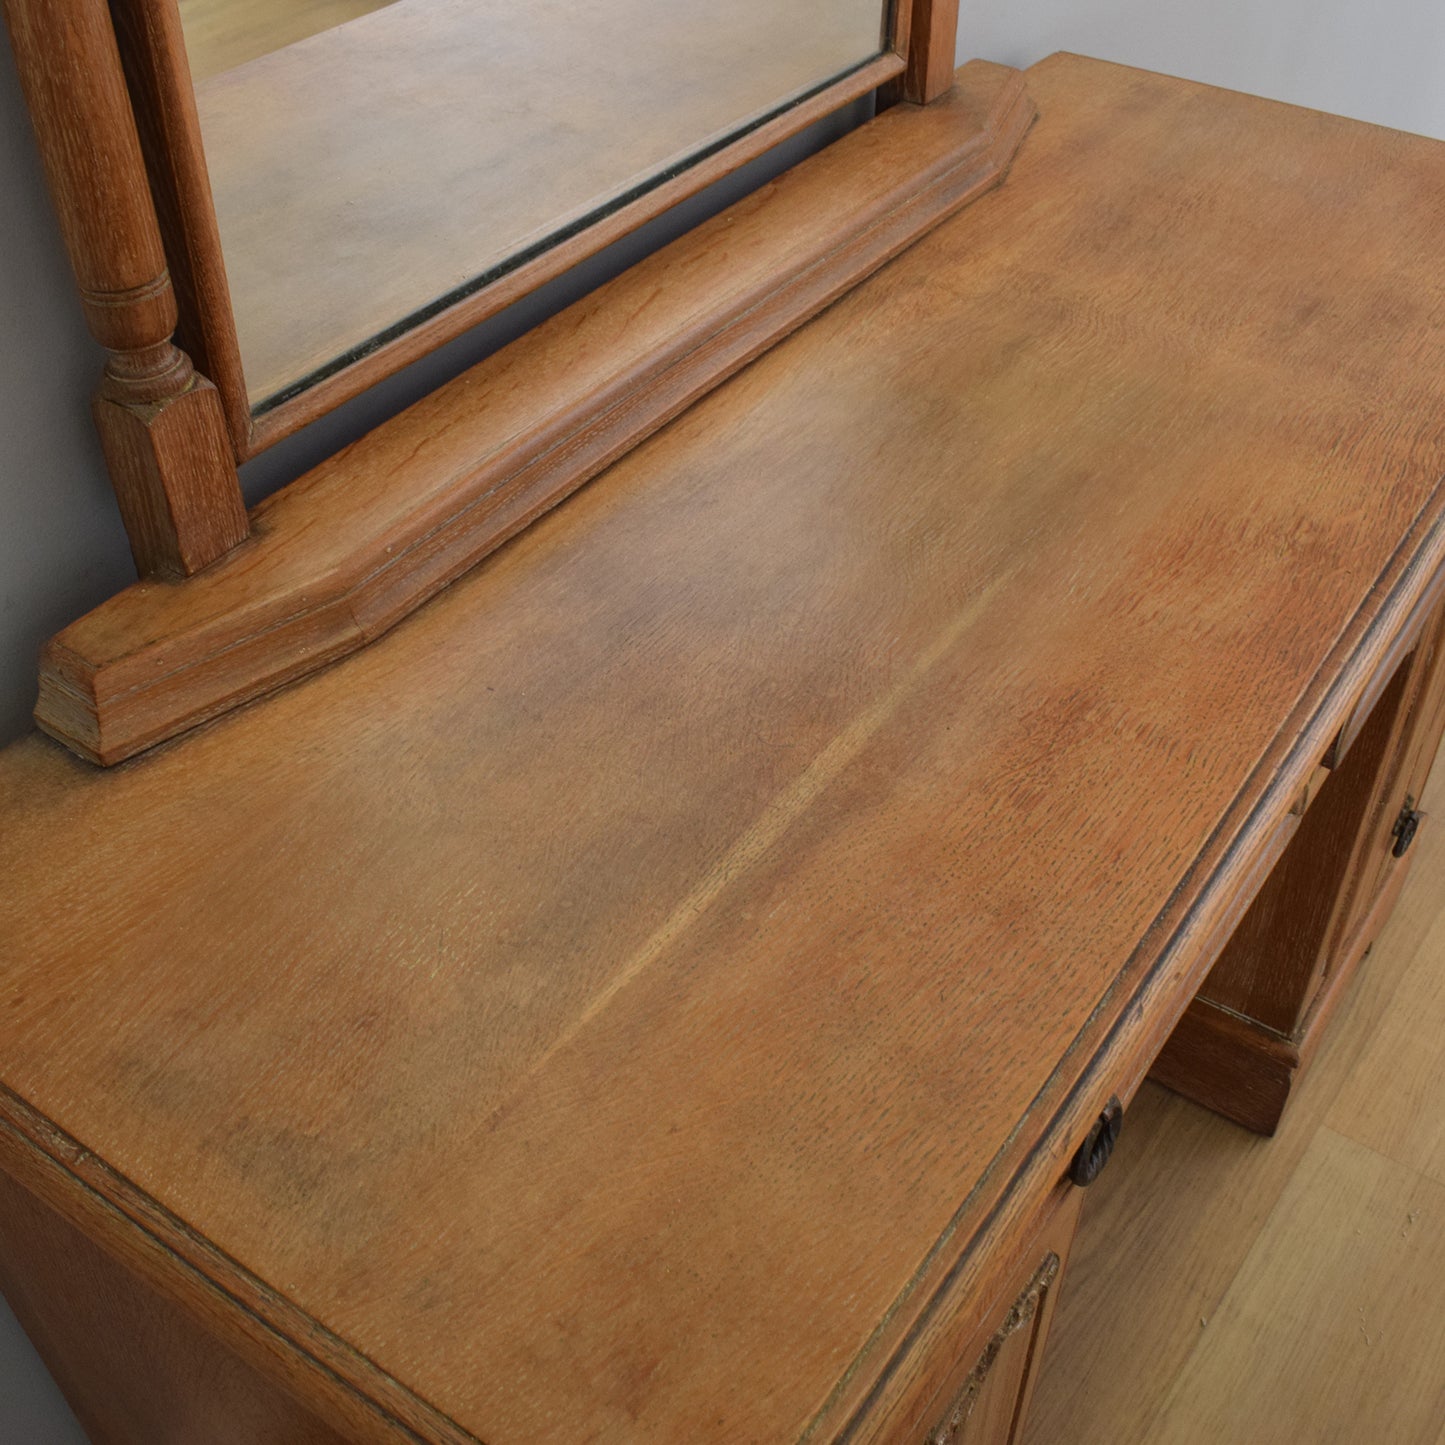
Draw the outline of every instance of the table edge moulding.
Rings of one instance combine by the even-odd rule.
[[[37,732],[0,752],[0,1286],[98,1442],[760,1441],[1018,1445],[1078,1219],[1146,1076],[1269,1134],[1404,883],[1445,711],[1445,325],[1436,270],[1445,145],[1145,72],[1060,54],[1025,72],[974,61],[932,106],[897,105],[327,461],[250,516],[248,539],[189,579],[148,577],[65,630],[44,655]]]

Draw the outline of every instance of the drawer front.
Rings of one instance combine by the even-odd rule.
[[[858,1422],[848,1439],[873,1445],[1018,1445],[1085,1191],[1066,1183],[1053,1194],[1018,1248],[989,1275],[995,1283],[986,1310],[969,1309],[976,1301],[966,1301],[951,1320],[938,1321],[912,1367],[911,1377],[898,1388],[890,1405]]]

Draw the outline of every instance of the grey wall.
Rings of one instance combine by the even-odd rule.
[[[129,557],[88,420],[87,399],[100,362],[84,331],[43,189],[8,50],[0,45],[0,742],[28,726],[38,646],[44,638],[131,579]],[[959,59],[981,56],[1023,66],[1059,48],[1101,56],[1445,138],[1445,7],[1432,0],[1090,0],[962,0]],[[551,290],[547,296],[496,322],[248,468],[245,487],[253,500],[501,341],[666,234],[663,227]],[[0,1303],[0,1445],[80,1445],[84,1438],[10,1315]],[[691,220],[713,204],[701,200],[688,214]]]
[[[98,373],[99,353],[84,329],[69,273],[44,191],[29,121],[21,101],[8,46],[0,42],[0,742],[25,727],[33,696],[36,655],[40,640],[135,577],[88,415],[88,395]]]
[[[959,60],[975,56],[1025,66],[1057,50],[1070,50],[1445,139],[1445,8],[1435,0],[960,0]]]

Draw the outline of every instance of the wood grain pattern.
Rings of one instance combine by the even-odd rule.
[[[206,1445],[247,1445],[284,1441],[288,1445],[349,1445],[346,1438],[322,1422],[215,1339],[172,1299],[159,1295],[104,1252],[97,1243],[0,1172],[0,1287],[28,1334],[37,1343],[88,1435],[104,1445],[154,1445],[161,1441],[204,1441]]]
[[[249,527],[219,395],[212,383],[195,371],[185,354],[167,341],[124,365],[114,356],[92,401],[92,412],[138,574],[147,579],[188,578],[227,555],[248,537]]]
[[[902,99],[917,104],[929,104],[943,96],[952,85],[957,38],[958,0],[898,0],[899,8],[910,12],[907,50],[908,65],[904,74],[895,84]]]
[[[1042,1364],[1049,1328],[1062,1280],[1063,1259],[1051,1250],[1012,1308],[996,1340],[997,1355],[986,1354],[975,1369],[983,1372],[977,1393],[960,1418],[958,1406],[935,1429],[927,1445],[1018,1445]]]
[[[1136,1100],[1116,1159],[1089,1195],[1027,1438],[1029,1445],[1153,1445],[1153,1422],[1193,1352],[1225,1326],[1219,1310],[1316,1136],[1325,1125],[1409,1168],[1421,1163],[1406,1141],[1413,1126],[1430,1119],[1430,1093],[1419,1090],[1419,1063],[1434,1057],[1439,1033],[1431,1004],[1445,956],[1445,833],[1421,833],[1413,877],[1274,1139],[1263,1141],[1151,1085]],[[1392,1253],[1382,1250],[1344,1293],[1318,1267],[1321,1236],[1341,1202],[1334,1180],[1316,1172],[1305,1190],[1297,1187],[1290,1230],[1273,1230],[1269,1248],[1308,1286],[1319,1318],[1395,1315],[1397,1326],[1357,1335],[1352,1351],[1319,1349],[1320,1333],[1308,1327],[1271,1344],[1252,1336],[1253,1358],[1243,1367],[1250,1378],[1287,1380],[1325,1395],[1373,1377],[1339,1417],[1337,1433],[1310,1434],[1301,1421],[1297,1439],[1397,1440],[1406,1445],[1435,1445],[1431,1436],[1391,1435],[1383,1418],[1445,1323],[1445,1301],[1419,1297],[1406,1309],[1388,1282]],[[1445,779],[1437,774],[1426,794],[1426,808],[1437,809]],[[1361,1101],[1369,1101],[1358,1128],[1341,1128]],[[1210,1438],[1203,1418],[1191,1415],[1196,1438]],[[1432,1228],[1423,1214],[1414,1226]],[[1241,1341],[1228,1348],[1239,1359]]]
[[[97,425],[138,570],[144,575],[190,575],[226,553],[245,537],[248,526],[217,392],[172,342],[177,312],[111,21],[104,0],[6,0],[5,11],[19,72],[88,326],[110,355],[94,405]]]
[[[1323,764],[1326,768],[1335,769],[1341,767],[1354,743],[1374,713],[1377,703],[1411,652],[1422,646],[1432,655],[1445,641],[1445,612],[1441,605],[1441,593],[1445,591],[1445,577],[1441,577],[1417,602],[1415,613],[1395,638],[1375,674],[1365,686],[1345,725],[1326,753]],[[1423,664],[1435,669],[1439,664],[1427,655]],[[1424,745],[1433,753],[1433,747],[1427,741]],[[1439,689],[1438,678],[1432,686]]]
[[[1201,991],[1202,997],[1287,1039],[1297,1034],[1327,966],[1327,945],[1358,871],[1399,764],[1394,752],[1411,679],[1402,669],[1382,697],[1356,750],[1323,788],[1313,808],[1307,813],[1279,866],[1239,926]]]
[[[1401,859],[1395,856],[1396,830],[1406,806],[1418,811],[1445,729],[1445,611],[1432,614],[1409,664],[1408,696],[1390,748],[1390,762],[1381,787],[1380,800],[1353,867],[1349,890],[1325,950],[1325,974],[1358,942],[1363,920],[1372,911],[1374,896],[1390,884],[1391,876],[1413,860],[1409,852]],[[1421,832],[1428,821],[1421,813]]]
[[[913,1445],[924,1439],[927,1445],[1015,1445],[1028,1412],[1075,1234],[1083,1193],[1067,1184],[1046,1209],[1043,1224],[1031,1234],[1010,1269],[999,1268],[1003,1284],[1002,1307],[994,1305],[990,1336],[977,1335],[956,1359],[941,1358],[938,1363],[949,1372],[921,1374],[917,1384],[933,1389],[917,1393],[913,1408],[887,1424],[880,1420],[881,1434],[898,1445]]]
[[[1108,1095],[1129,1096],[1203,977],[1213,937],[1445,556],[1445,341],[1434,311],[1445,158],[1427,141],[1066,56],[1031,72],[1043,115],[1011,176],[681,416],[368,650],[185,739],[102,773],[37,737],[0,754],[9,813],[0,844],[0,1112],[36,1156],[133,1221],[164,1293],[205,1283],[245,1330],[427,1439],[837,1440],[867,1429],[879,1387],[928,1365],[914,1348],[948,1311],[987,1298]]]
[[[729,149],[724,172],[740,163],[730,139],[779,112],[785,134],[801,127],[792,105],[827,89],[833,109],[846,95],[834,82],[885,57],[882,0],[830,0],[802,6],[750,0],[701,9],[651,0],[617,0],[581,11],[567,0],[533,0],[523,7],[496,0],[399,0],[197,84],[198,109],[251,404],[260,408],[456,303],[482,279],[538,259],[535,276],[559,274],[557,242],[585,232],[584,256],[619,232],[610,214],[629,209],[628,229],[661,210],[654,182],[675,179],[673,201],[701,187],[696,161]],[[758,154],[755,136],[742,149]]]
[[[1150,1070],[1150,1079],[1246,1128],[1266,1136],[1273,1136],[1311,1061],[1324,1042],[1334,1018],[1377,935],[1390,918],[1410,872],[1411,858],[1396,863],[1332,962],[1331,972],[1320,982],[1294,1034],[1286,1036],[1198,996],[1191,1003]]]
[[[1432,1156],[1430,1142],[1439,1132],[1438,1119],[1433,1117],[1432,1102],[1438,1090],[1431,1080],[1433,1049],[1428,1021],[1436,1011],[1435,993],[1424,980],[1438,974],[1439,953],[1433,934],[1420,944],[1419,957],[1402,986],[1412,1001],[1410,1011],[1400,1010],[1375,1037],[1363,1062],[1342,1090],[1328,1123],[1342,1134],[1385,1151],[1392,1158],[1445,1183],[1445,1168]],[[1445,656],[1445,638],[1436,635],[1432,677],[1420,704],[1423,717],[1419,731],[1425,739],[1439,735],[1445,710]],[[1415,748],[1406,759],[1397,789],[1432,809],[1440,806],[1441,785],[1427,783],[1431,758],[1424,748]],[[1433,833],[1440,831],[1437,820],[1432,829],[1422,828],[1416,849],[1432,857]],[[1402,861],[1411,862],[1414,851]]]
[[[44,653],[37,718],[41,726],[90,759],[111,764],[301,676],[372,641],[537,516],[949,214],[1002,179],[1036,111],[1016,71],[980,63],[965,69],[958,96],[945,107],[895,110],[657,254],[258,507],[255,543],[182,590],[145,584],[122,594],[58,636]]]
[[[1445,1014],[1445,989],[1440,961],[1445,952],[1445,929],[1436,917],[1399,988],[1410,1004],[1391,1013],[1369,1040],[1358,1065],[1340,1089],[1326,1119],[1332,1129],[1445,1185],[1445,1136],[1440,1101],[1445,1094],[1445,1031],[1439,1022]],[[1430,880],[1436,891],[1427,901],[1438,904],[1438,874]]]
[[[1249,1440],[1260,1445],[1297,1445],[1300,1441],[1377,1440],[1423,1445],[1432,1438],[1440,1416],[1445,1365],[1445,1331],[1411,1327],[1434,1312],[1445,1262],[1445,1189],[1361,1146],[1323,1129],[1316,1132],[1288,1188],[1150,1429],[1156,1445],[1195,1445],[1200,1440]],[[1389,1372],[1374,1365],[1387,1339],[1393,1356]],[[1288,1354],[1293,1367],[1280,1369],[1280,1356]],[[1335,1309],[1320,1309],[1321,1299],[1336,1301]]]
[[[387,1445],[419,1438],[448,1445],[473,1445],[467,1436],[418,1400],[402,1398],[400,1412],[385,1411],[357,1381],[367,1368],[315,1323],[292,1311],[288,1335],[271,1330],[252,1307],[253,1296],[277,1300],[274,1290],[241,1276],[244,1288],[232,1291],[217,1281],[235,1279],[235,1266],[134,1186],[102,1164],[13,1095],[0,1122],[0,1170],[50,1212],[92,1241],[134,1281],[134,1291],[152,1290],[180,1309],[169,1317],[183,1334],[183,1315],[240,1361],[243,1376],[248,1370],[292,1400],[303,1401],[352,1445]],[[55,1305],[80,1318],[95,1309],[94,1298],[70,1299],[68,1290]],[[58,1375],[84,1366],[78,1351],[55,1360]],[[75,1187],[80,1173],[90,1173],[102,1188]],[[345,1380],[332,1367],[338,1355],[351,1366]],[[166,1240],[187,1242],[185,1258],[172,1250]]]
[[[1260,1135],[1273,1136],[1287,1107],[1300,1058],[1294,1042],[1204,998],[1193,999],[1156,1060],[1151,1064],[1149,1078],[1154,1082]]]

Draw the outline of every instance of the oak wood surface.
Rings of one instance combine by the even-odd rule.
[[[47,1363],[95,1445],[191,1445],[348,1445],[347,1439],[226,1348],[176,1302],[145,1286],[87,1235],[0,1172],[0,1287],[29,1335],[42,1347]]]
[[[0,1172],[32,1196],[56,1221],[71,1225],[114,1262],[127,1281],[101,1295],[76,1287],[63,1264],[31,1257],[23,1236],[18,1248],[25,1272],[19,1294],[37,1274],[57,1297],[46,1306],[60,1317],[71,1348],[61,1341],[49,1362],[61,1381],[83,1369],[90,1377],[84,1398],[99,1401],[94,1379],[105,1376],[105,1361],[87,1358],[77,1333],[82,1319],[103,1328],[124,1329],[126,1312],[144,1310],[146,1294],[157,1294],[164,1303],[152,1325],[162,1339],[173,1334],[176,1355],[207,1351],[204,1342],[183,1340],[187,1320],[240,1362],[233,1377],[253,1377],[261,1395],[275,1393],[301,1403],[354,1445],[391,1445],[398,1440],[467,1445],[474,1439],[412,1395],[396,1395],[394,1411],[382,1407],[355,1379],[368,1368],[313,1320],[293,1311],[284,1335],[252,1308],[252,1297],[275,1299],[275,1291],[247,1290],[233,1263],[214,1244],[195,1235],[147,1195],[93,1157],[18,1098],[10,1096],[0,1123]],[[41,1320],[38,1335],[43,1352],[55,1346]],[[344,1379],[334,1367],[338,1361],[350,1367]],[[184,1260],[171,1247],[179,1242],[186,1248]],[[196,1408],[203,1407],[202,1391],[197,1390]],[[164,1372],[164,1359],[152,1363]]]
[[[1398,861],[1373,897],[1354,934],[1341,946],[1329,975],[1322,980],[1295,1033],[1288,1037],[1199,996],[1192,1001],[1150,1069],[1150,1079],[1256,1133],[1273,1136],[1313,1056],[1318,1052],[1353,981],[1381,928],[1388,922],[1409,875],[1412,859]]]
[[[1280,1037],[1296,1035],[1326,966],[1326,943],[1353,882],[1351,867],[1360,870],[1398,763],[1391,751],[1410,679],[1402,669],[1382,697],[1358,745],[1322,789],[1276,869],[1236,931],[1201,989],[1201,997],[1258,1023]]]
[[[956,1437],[961,1445],[1019,1445],[1046,1357],[1047,1340],[1065,1271],[1074,1229],[1074,1220],[1068,1221],[1068,1234],[1047,1242],[1064,1246],[1061,1254],[1052,1248],[1013,1310],[1033,1310],[1032,1318],[1024,1318],[1020,1327],[1012,1328],[1012,1312],[1000,1350],[1014,1354],[1007,1375],[1000,1378],[985,1376],[974,1413],[967,1417],[963,1431]],[[952,1445],[946,1434],[941,1439],[935,1434],[938,1445]]]
[[[1209,965],[1208,942],[1440,564],[1445,370],[1434,277],[1445,155],[1428,141],[1064,56],[1031,72],[1043,114],[1011,178],[727,383],[366,652],[185,739],[103,774],[36,737],[1,757],[0,1053],[9,1126],[166,1247],[156,1282],[214,1281],[255,1323],[430,1439],[831,1439],[863,1426],[876,1383],[922,1366],[914,1348],[941,1315],[993,1295],[990,1265],[1018,1241],[1109,1093],[1128,1097]]]
[[[1208,1000],[1195,997],[1148,1071],[1150,1080],[1254,1132],[1270,1137],[1276,1131],[1288,1103],[1299,1058],[1293,1042]]]
[[[251,403],[264,403],[356,352],[482,277],[621,204],[656,177],[672,175],[740,129],[886,52],[882,0],[831,0],[803,6],[751,0],[707,8],[648,0],[614,0],[603,8],[540,0],[521,6],[497,0],[399,0],[197,84],[198,108]]]
[[[1342,1089],[1357,1077],[1375,1039],[1417,1037],[1420,1056],[1433,1051],[1428,1020],[1411,1027],[1425,998],[1407,983],[1437,973],[1445,934],[1438,925],[1445,868],[1445,837],[1422,837],[1419,874],[1343,1006],[1342,1015],[1274,1138],[1264,1140],[1152,1084],[1137,1096],[1113,1162],[1088,1195],[1026,1437],[1027,1445],[1153,1445],[1153,1421],[1194,1350],[1217,1328],[1220,1307]],[[1371,1350],[1357,1334],[1355,1352],[1337,1355],[1317,1351],[1309,1327],[1267,1345],[1260,1340],[1246,1372],[1268,1379],[1297,1374],[1390,1376],[1397,1355],[1435,1339],[1439,1305],[1420,1301],[1384,1349]],[[1325,1326],[1335,1312],[1359,1319],[1360,1305],[1390,1304],[1371,1287],[1343,1294],[1321,1279],[1311,1258],[1320,1234],[1310,1220],[1301,1220],[1293,1234],[1271,1241],[1316,1282],[1316,1313]],[[1379,1070],[1361,1082],[1379,1102],[1377,1120],[1414,1110],[1415,1091],[1392,1087]],[[1344,1411],[1339,1424],[1351,1439],[1384,1439],[1367,1410]]]
[[[1396,857],[1397,828],[1407,807],[1419,813],[1420,830],[1430,821],[1420,810],[1420,802],[1437,755],[1445,725],[1445,609],[1433,613],[1410,660],[1409,693],[1390,748],[1390,761],[1382,784],[1380,798],[1357,856],[1349,888],[1325,951],[1323,970],[1327,976],[1358,941],[1363,922],[1373,909],[1375,896],[1390,884],[1391,876],[1411,860],[1411,851]]]
[[[1043,1224],[1029,1236],[1011,1273],[999,1272],[1004,1282],[1002,1298],[990,1321],[991,1334],[976,1337],[956,1360],[939,1360],[939,1366],[952,1366],[937,1387],[917,1401],[920,1408],[887,1426],[887,1438],[899,1445],[988,1445],[1016,1445],[1027,1416],[1077,1226],[1083,1192],[1066,1184],[1048,1207]],[[939,1378],[935,1375],[919,1381],[931,1385]]]
[[[908,10],[909,24],[907,49],[908,65],[905,73],[896,84],[903,99],[920,104],[932,104],[952,86],[957,36],[958,0],[895,0],[900,9]]]
[[[95,761],[115,762],[330,662],[377,637],[516,531],[956,209],[1001,180],[1035,112],[1017,71],[977,62],[965,68],[948,105],[897,108],[655,255],[263,503],[255,512],[256,542],[184,589],[143,584],[113,599],[57,637],[44,655],[38,718],[44,728]]]

